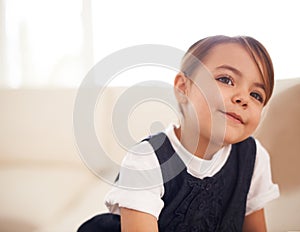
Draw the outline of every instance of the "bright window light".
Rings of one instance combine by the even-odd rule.
[[[281,1],[261,0],[254,0],[247,3],[237,0],[219,1],[215,0],[209,1],[190,0],[190,1],[159,0],[147,1],[132,0],[124,1],[74,0],[1,0],[0,5],[1,18],[0,43],[2,66],[0,73],[0,87],[14,87],[12,88],[49,86],[60,87],[78,87],[91,68],[104,58],[121,49],[142,44],[153,44],[168,45],[185,51],[191,44],[204,37],[217,34],[234,35],[247,35],[255,37],[264,44],[270,53],[274,63],[276,79],[286,79],[300,77],[300,66],[298,62],[298,56],[300,49],[300,33],[297,28],[300,17],[297,0]],[[153,77],[147,75],[141,75],[141,70],[137,70],[135,76],[131,70],[131,78],[143,81]],[[122,79],[129,75],[124,74],[114,81],[114,85],[128,85],[129,81]]]

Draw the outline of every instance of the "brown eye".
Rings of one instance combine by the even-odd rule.
[[[216,78],[216,80],[228,85],[232,85],[233,87],[233,82],[231,78],[229,77],[224,76],[222,77]]]
[[[258,93],[254,92],[253,91],[250,95],[257,100],[262,103],[264,102],[264,100],[262,96]]]

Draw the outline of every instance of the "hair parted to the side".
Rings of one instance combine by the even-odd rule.
[[[192,75],[194,71],[197,67],[204,59],[214,47],[221,44],[232,43],[240,44],[249,53],[253,60],[255,62],[262,77],[264,85],[265,85],[266,97],[264,104],[267,104],[272,94],[274,86],[274,73],[273,64],[269,54],[265,47],[261,43],[255,39],[251,37],[247,36],[236,36],[232,37],[221,35],[217,35],[202,39],[193,44],[188,50],[184,56],[182,60],[181,66],[181,70],[187,77]]]

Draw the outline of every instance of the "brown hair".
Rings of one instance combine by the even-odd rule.
[[[266,98],[264,104],[267,104],[272,94],[274,86],[274,71],[272,61],[269,54],[264,46],[260,42],[253,38],[248,36],[238,36],[232,37],[220,35],[205,38],[198,41],[191,46],[186,53],[183,58],[181,66],[181,70],[186,76],[190,76],[199,64],[199,61],[203,61],[203,60],[209,53],[211,49],[220,44],[231,43],[235,43],[239,44],[245,48],[248,52],[256,64],[261,75],[265,86]]]

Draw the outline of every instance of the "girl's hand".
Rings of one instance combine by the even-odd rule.
[[[157,218],[153,216],[153,215],[139,211],[134,210],[126,208],[121,208],[121,231],[124,232],[158,232]]]
[[[256,211],[245,217],[245,219],[243,227],[243,232],[267,232],[266,225],[264,214],[264,209],[262,209],[257,211]]]

